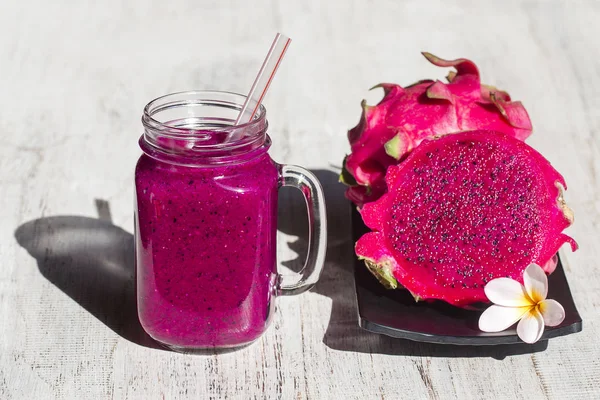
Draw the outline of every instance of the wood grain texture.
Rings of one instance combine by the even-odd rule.
[[[600,272],[598,239],[600,232],[600,92],[599,3],[593,0],[561,1],[300,1],[177,1],[151,3],[140,0],[90,2],[29,0],[2,2],[0,9],[0,219],[0,399],[171,399],[175,398],[240,399],[495,399],[600,399]],[[563,173],[570,187],[566,196],[577,217],[569,232],[582,247],[578,252],[563,251],[566,273],[585,325],[582,333],[552,340],[544,351],[520,354],[504,348],[462,348],[403,342],[358,330],[351,267],[353,258],[348,209],[335,173],[348,149],[344,133],[358,121],[360,100],[366,96],[372,103],[382,94],[366,90],[382,80],[407,84],[424,77],[442,78],[446,72],[431,66],[418,53],[423,49],[446,58],[469,57],[478,63],[485,82],[506,89],[528,108],[536,131],[529,141]],[[294,40],[267,98],[273,158],[281,162],[300,164],[316,170],[325,185],[330,213],[329,253],[323,279],[311,293],[278,300],[278,313],[267,333],[255,344],[237,352],[204,356],[181,355],[154,348],[137,325],[132,300],[132,184],[142,108],[149,100],[166,93],[190,89],[247,91],[273,34],[280,29]],[[282,268],[297,269],[305,250],[304,211],[296,194],[286,191],[280,196],[289,206],[281,213],[278,255]]]

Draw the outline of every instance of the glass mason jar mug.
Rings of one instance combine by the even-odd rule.
[[[197,349],[242,346],[255,340],[266,330],[275,308],[275,296],[301,293],[309,289],[317,282],[324,263],[326,247],[326,219],[323,192],[318,180],[304,168],[276,164],[268,154],[271,141],[267,133],[266,110],[262,105],[251,123],[233,126],[246,96],[223,92],[196,91],[166,95],[151,102],[145,107],[142,120],[145,130],[139,142],[144,153],[137,163],[135,174],[135,210],[136,282],[139,319],[146,332],[157,341],[175,350],[186,351]],[[276,262],[277,192],[280,186],[294,186],[301,190],[307,203],[309,222],[309,248],[307,260],[299,278],[278,275]]]

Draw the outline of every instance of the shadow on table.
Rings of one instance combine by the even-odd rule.
[[[118,334],[127,340],[146,347],[162,348],[145,333],[138,320],[134,287],[134,242],[133,235],[111,223],[108,203],[96,200],[100,219],[77,216],[56,216],[37,219],[23,224],[15,232],[15,239],[37,260],[40,273],[58,288]]]
[[[451,357],[489,357],[500,359],[510,355],[526,354],[544,351],[548,345],[547,341],[537,343],[533,345],[464,346],[421,343],[371,333],[359,328],[358,322],[353,269],[354,258],[350,206],[344,195],[344,186],[338,182],[338,174],[327,170],[312,170],[321,182],[325,192],[328,216],[328,246],[326,264],[320,280],[312,291],[328,297],[333,301],[329,324],[323,341],[326,346],[336,350],[369,353],[410,356]],[[300,217],[306,214],[304,200],[300,194],[292,191],[283,190],[279,198],[286,206],[279,209],[279,230],[287,234],[298,236],[298,240],[287,245],[300,255],[294,260],[283,261],[284,265],[295,271],[299,271],[305,259],[307,248],[307,222],[305,217]]]

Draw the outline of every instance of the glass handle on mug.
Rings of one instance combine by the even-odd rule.
[[[281,186],[296,187],[302,192],[308,209],[308,250],[307,257],[299,279],[292,276],[280,276],[279,289],[279,295],[294,295],[302,293],[310,289],[317,283],[324,265],[327,245],[327,226],[325,200],[322,188],[318,180],[312,173],[301,167],[289,165],[280,165]]]

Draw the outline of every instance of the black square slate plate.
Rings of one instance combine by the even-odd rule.
[[[478,328],[478,321],[481,311],[470,311],[451,306],[441,301],[416,303],[407,290],[389,290],[383,287],[368,270],[362,261],[357,259],[354,266],[356,291],[360,326],[365,330],[394,337],[424,342],[460,345],[494,345],[523,343],[518,337],[515,329],[494,333],[481,332]],[[582,331],[582,320],[575,306],[560,258],[556,270],[549,277],[549,289],[548,298],[557,300],[565,309],[565,319],[558,327],[546,327],[541,341]],[[355,241],[369,230],[364,225],[359,214],[353,207],[352,217],[353,237]]]

